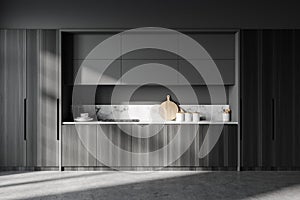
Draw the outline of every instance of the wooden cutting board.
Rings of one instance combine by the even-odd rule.
[[[168,121],[173,120],[176,118],[176,114],[178,111],[178,107],[174,102],[170,101],[170,95],[167,95],[167,100],[160,105],[160,114],[162,118]]]

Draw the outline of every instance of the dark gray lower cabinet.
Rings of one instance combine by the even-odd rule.
[[[97,125],[63,125],[62,128],[62,166],[73,166],[77,167],[96,166],[97,164],[96,156],[97,154]]]
[[[63,147],[62,152],[63,166],[71,166],[84,167],[91,166],[124,167],[175,167],[237,167],[237,125],[224,125],[218,140],[208,155],[200,159],[198,155],[199,149],[203,143],[205,137],[209,137],[218,125],[210,125],[214,127],[208,131],[208,125],[128,125],[63,125],[62,138]],[[213,142],[209,138],[207,142]]]
[[[26,100],[25,68],[26,56],[25,51],[26,37],[25,30],[0,30],[0,166],[6,167],[15,166],[26,166],[26,127],[25,118],[26,112],[25,108]]]
[[[214,134],[210,131],[215,131],[216,129],[221,128],[222,131],[216,143],[211,150],[207,156],[199,160],[199,166],[208,167],[237,167],[237,162],[238,142],[237,138],[238,130],[236,125],[224,125],[223,127],[217,127],[222,125],[209,125],[213,127],[210,130],[208,125],[207,125],[200,126],[199,134],[200,146],[203,145],[204,142],[206,137],[208,138],[207,142],[212,144],[209,145],[214,145],[212,138],[210,140],[210,136]]]
[[[131,156],[131,151],[132,147],[131,142],[131,125],[97,125],[97,154],[98,166],[121,167],[127,167],[132,165]]]
[[[198,152],[199,146],[199,130],[201,126],[197,125],[168,125],[168,134],[167,138],[168,142],[168,149],[167,147],[168,155],[168,165],[171,166],[183,166],[187,167],[192,166],[199,166]]]
[[[161,167],[167,165],[167,135],[167,128],[163,125],[155,125],[133,125],[132,128],[132,166],[137,167],[143,166],[154,167]]]

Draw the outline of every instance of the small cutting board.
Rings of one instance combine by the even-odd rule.
[[[173,120],[176,118],[176,114],[178,111],[178,107],[174,102],[170,101],[170,95],[167,95],[167,100],[160,105],[160,114],[162,118],[168,121]]]

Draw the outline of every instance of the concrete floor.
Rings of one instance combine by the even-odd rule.
[[[0,199],[83,199],[103,199],[107,200],[114,199],[184,199],[228,199],[232,200],[241,199],[300,199],[300,172],[214,172],[176,171],[142,172],[59,172],[47,172],[0,172]]]

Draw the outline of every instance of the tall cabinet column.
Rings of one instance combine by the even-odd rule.
[[[59,146],[58,141],[58,113],[58,90],[59,86],[58,75],[58,34],[56,30],[27,30],[27,83],[27,106],[30,111],[27,115],[28,120],[27,133],[28,131],[27,146],[27,166],[48,167],[53,167],[58,166],[58,150]]]
[[[26,57],[25,51],[26,43],[26,30],[0,30],[0,166],[5,167],[26,166],[26,126],[25,119],[26,111],[25,107],[26,101],[26,83],[25,85]]]

